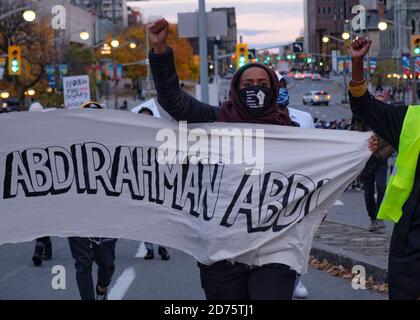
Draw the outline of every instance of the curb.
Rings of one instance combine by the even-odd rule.
[[[367,257],[350,251],[341,249],[337,249],[331,246],[318,243],[315,242],[311,251],[311,255],[320,260],[326,260],[330,263],[334,265],[341,265],[345,268],[351,270],[354,266],[359,265],[365,267],[366,273],[366,278],[370,277],[375,281],[383,283],[388,283],[388,278],[387,265],[382,261],[380,261],[371,257]]]

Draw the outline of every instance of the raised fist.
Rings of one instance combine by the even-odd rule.
[[[157,20],[148,24],[147,27],[149,31],[149,38],[152,45],[154,49],[155,53],[162,53],[162,51],[166,50],[166,42],[168,37],[169,31],[169,24],[167,20],[163,18],[158,20]]]
[[[371,46],[372,43],[373,42],[364,37],[357,37],[353,42],[351,46],[351,54],[352,58],[357,59],[363,59],[367,54]]]

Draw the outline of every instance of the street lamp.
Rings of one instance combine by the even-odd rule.
[[[386,31],[388,28],[388,23],[384,21],[380,21],[378,24],[378,29],[381,31]]]
[[[138,45],[134,42],[131,42],[129,45],[129,46],[131,49],[135,49],[137,46]]]
[[[324,43],[328,43],[330,40],[328,36],[324,36],[322,39],[322,40]]]
[[[87,31],[83,30],[84,31],[81,31],[79,35],[81,39],[85,41],[89,39],[90,35]]]
[[[120,47],[119,46],[119,41],[115,39],[116,40],[112,40],[111,42],[111,46],[114,48]]]
[[[351,36],[349,32],[344,32],[342,35],[342,39],[345,40],[349,40]]]
[[[23,19],[28,22],[33,22],[36,18],[36,14],[33,10],[29,9],[28,9],[24,11],[23,15]]]
[[[0,96],[2,99],[6,99],[9,98],[10,94],[7,92],[2,92],[0,95]]]
[[[28,95],[30,96],[34,96],[36,92],[35,91],[34,89],[29,89],[27,92]]]

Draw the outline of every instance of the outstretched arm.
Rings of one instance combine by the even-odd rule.
[[[366,83],[364,79],[363,68],[363,61],[370,48],[372,42],[363,37],[355,40],[352,44],[352,80],[350,83],[350,102],[353,113],[382,138],[389,143],[396,149],[398,149],[399,140],[405,116],[407,112],[407,107],[398,107],[378,101],[371,95],[367,89]]]
[[[213,122],[217,120],[219,108],[201,102],[185,92],[181,89],[175,67],[173,50],[166,43],[169,31],[169,23],[164,18],[148,25],[149,33],[149,37],[153,47],[149,53],[149,59],[154,81],[158,96],[158,102],[172,117],[178,121],[187,121],[192,123],[207,122]]]

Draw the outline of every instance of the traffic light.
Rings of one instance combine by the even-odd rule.
[[[21,75],[21,48],[18,46],[9,46],[8,51],[8,71],[10,76],[17,75]]]
[[[236,54],[237,60],[236,58],[237,69],[238,69],[243,66],[249,62],[248,49],[248,45],[243,43],[239,43],[236,47]]]
[[[414,35],[412,36],[411,37],[411,46],[412,52],[414,56],[420,56],[420,35]]]

